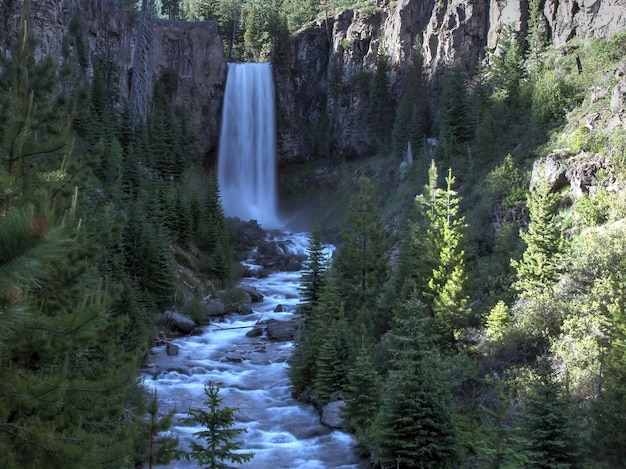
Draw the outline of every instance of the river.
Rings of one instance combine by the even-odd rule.
[[[261,279],[245,278],[240,283],[256,287],[264,296],[263,302],[249,304],[254,309],[251,315],[226,317],[224,321],[204,327],[202,335],[177,338],[172,340],[179,348],[179,354],[167,356],[164,347],[153,347],[149,361],[151,367],[144,369],[144,383],[149,390],[156,389],[162,411],[175,410],[172,432],[178,435],[182,449],[188,449],[193,433],[201,429],[182,422],[189,408],[203,407],[205,382],[214,381],[220,384],[223,405],[238,408],[235,414],[236,427],[247,427],[247,432],[239,437],[245,442],[244,451],[256,453],[252,460],[234,467],[262,469],[364,469],[369,467],[366,460],[359,457],[354,438],[350,434],[321,425],[318,413],[313,406],[294,399],[291,395],[292,387],[288,374],[288,360],[295,346],[290,342],[273,342],[262,336],[254,338],[245,335],[257,321],[271,319],[287,321],[295,318],[295,312],[299,299],[298,289],[301,272],[278,272]],[[307,240],[306,232],[290,235],[294,251],[305,252]],[[172,461],[166,468],[198,468],[194,461]],[[283,312],[275,312],[276,305],[282,305]]]

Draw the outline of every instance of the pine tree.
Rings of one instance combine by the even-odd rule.
[[[318,304],[321,293],[323,280],[329,261],[326,251],[326,247],[323,241],[321,231],[316,227],[309,235],[307,251],[307,263],[300,282],[301,309],[306,313],[310,313],[310,310]]]
[[[475,130],[474,129],[473,116],[470,109],[470,102],[463,72],[459,63],[447,70],[444,80],[439,115],[437,121],[437,131],[438,143],[436,149],[437,157],[449,162],[458,154],[466,154],[466,145],[473,140]]]
[[[239,409],[228,407],[222,407],[222,400],[219,396],[220,387],[214,382],[208,382],[204,388],[207,398],[205,402],[206,410],[201,408],[189,408],[189,416],[187,420],[192,423],[201,425],[207,429],[193,433],[196,438],[204,440],[206,446],[192,441],[191,445],[192,449],[191,453],[185,455],[186,459],[193,459],[202,465],[206,464],[207,469],[226,469],[230,467],[225,461],[229,460],[235,463],[241,463],[249,461],[253,458],[254,453],[243,453],[238,451],[243,447],[243,441],[234,440],[243,433],[247,432],[247,428],[234,428],[234,411]]]
[[[609,467],[623,467],[626,460],[626,306],[626,263],[622,260],[614,266],[614,270],[604,282],[604,288],[599,289],[604,293],[600,308],[606,322],[605,356],[603,366],[602,386],[599,397],[592,405],[591,410],[592,424],[591,446],[598,456],[598,460],[602,461]]]
[[[520,448],[528,458],[525,467],[543,469],[561,469],[583,467],[580,463],[580,442],[576,435],[576,428],[573,423],[570,404],[563,394],[563,388],[556,378],[550,364],[545,360],[540,363],[536,381],[532,383],[529,393],[525,400],[525,410],[521,417],[520,426]]]
[[[394,464],[398,467],[413,467],[439,469],[455,467],[458,461],[458,438],[452,410],[452,397],[441,367],[441,362],[428,344],[424,334],[423,313],[423,305],[413,302],[406,306],[406,313],[395,319],[390,339],[392,357],[391,362],[392,367],[385,383],[381,406],[375,422],[374,458],[382,464]]]
[[[344,389],[345,415],[350,427],[355,431],[358,442],[365,446],[372,446],[372,425],[380,406],[380,393],[381,383],[368,350],[363,345],[356,358],[354,365],[349,368]]]
[[[159,403],[156,389],[155,389],[150,400],[147,411],[149,416],[149,420],[145,422],[145,426],[144,430],[148,441],[147,455],[148,463],[148,468],[152,469],[154,465],[165,464],[169,462],[181,453],[176,449],[178,445],[178,439],[168,432],[171,426],[174,410],[164,415],[159,414]]]
[[[423,57],[418,44],[412,51],[411,61],[404,76],[404,85],[397,109],[392,132],[392,149],[394,154],[401,155],[406,150],[408,141],[414,150],[419,150],[427,130],[427,122],[428,104],[426,97],[426,85],[423,68]]]
[[[437,247],[432,236],[429,236],[430,225],[429,221],[432,215],[435,202],[439,195],[437,168],[433,161],[428,171],[428,181],[421,192],[414,200],[412,215],[408,223],[408,238],[401,250],[399,272],[401,281],[400,290],[400,297],[403,302],[412,298],[422,301],[427,302],[428,283],[437,264],[438,260]]]
[[[432,326],[443,343],[453,344],[460,330],[467,326],[467,310],[468,298],[466,292],[467,276],[465,268],[465,255],[463,247],[466,225],[463,217],[459,216],[458,211],[459,199],[452,187],[454,180],[449,169],[446,181],[446,189],[440,192],[429,218],[431,228],[429,232],[438,253],[438,264],[433,271],[428,284],[429,289],[428,294],[432,298],[433,320]]]
[[[499,39],[498,50],[492,54],[491,59],[493,61],[492,80],[495,86],[503,92],[507,98],[514,100],[518,97],[520,86],[526,77],[526,72],[523,53],[521,43],[517,33],[511,25],[505,25]]]
[[[343,243],[338,252],[336,263],[337,272],[339,276],[341,288],[346,299],[350,299],[355,311],[363,307],[371,313],[376,314],[376,303],[382,292],[387,273],[385,233],[378,200],[374,192],[374,187],[368,178],[362,177],[360,181],[360,192],[351,202],[349,210],[348,221],[350,229],[344,232],[342,239]],[[381,318],[371,317],[371,321]],[[378,326],[384,328],[382,324]]]
[[[534,290],[541,291],[551,287],[558,279],[558,269],[562,247],[561,233],[554,210],[559,195],[551,193],[551,185],[543,177],[527,196],[527,203],[529,214],[529,222],[527,231],[520,234],[527,246],[520,261],[512,259],[511,263],[517,274],[517,280],[514,286],[522,295],[531,295]]]
[[[370,102],[367,119],[370,136],[379,149],[387,146],[389,142],[393,125],[394,107],[390,92],[389,77],[390,66],[388,57],[380,52],[377,57],[375,74],[371,85],[370,96]]]
[[[72,119],[71,102],[67,96],[57,91],[60,77],[59,67],[54,66],[51,58],[47,57],[39,61],[35,60],[35,42],[30,30],[30,2],[26,0],[23,5],[18,36],[13,43],[15,46],[10,54],[3,54],[0,63],[0,173],[5,189],[0,195],[6,212],[13,203],[33,201],[39,189],[50,186],[50,181],[54,181],[63,176],[63,150],[68,142]]]
[[[347,365],[350,355],[349,347],[347,337],[347,328],[344,318],[335,321],[328,327],[323,341],[317,353],[316,367],[316,371],[313,384],[313,391],[318,402],[322,405],[327,404],[341,392],[346,381]]]
[[[305,387],[313,384],[317,373],[317,359],[321,349],[329,335],[333,324],[344,318],[344,306],[337,283],[336,270],[331,268],[327,272],[323,280],[322,288],[318,304],[312,308],[309,315],[305,316],[303,323],[301,323],[300,338],[290,360],[291,368],[290,374],[294,387],[294,393],[297,395],[303,391]]]
[[[207,273],[209,277],[223,287],[228,287],[232,281],[232,250],[227,226],[221,202],[219,185],[217,180],[213,175],[208,180],[203,216],[201,217],[200,236],[200,247],[208,255],[208,262]]]

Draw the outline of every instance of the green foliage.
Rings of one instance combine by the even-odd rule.
[[[319,404],[324,405],[329,402],[341,392],[346,381],[347,369],[347,364],[350,356],[347,335],[347,327],[344,319],[341,318],[332,322],[329,326],[325,328],[325,333],[320,347],[317,353],[316,366],[316,370],[313,382],[313,391]]]
[[[389,73],[390,73],[389,57],[379,52],[376,62],[376,68],[370,89],[370,98],[367,118],[368,132],[370,137],[379,149],[387,148],[389,143],[393,126],[394,106],[390,91]]]
[[[381,384],[380,379],[368,350],[363,345],[356,357],[354,364],[348,368],[344,389],[345,415],[349,425],[356,432],[356,437],[360,444],[372,447],[372,425],[380,407]]]
[[[528,195],[529,224],[527,232],[520,233],[527,246],[521,260],[512,260],[512,266],[516,269],[517,276],[516,289],[525,295],[529,295],[536,291],[548,288],[558,280],[558,268],[560,261],[560,255],[562,251],[562,240],[561,231],[554,212],[556,203],[558,199],[558,195],[551,192],[551,184],[543,177],[538,184]]]
[[[294,384],[294,394],[298,395],[309,385],[314,384],[318,371],[318,358],[321,348],[326,344],[328,354],[325,360],[332,361],[332,349],[336,344],[338,352],[344,348],[344,330],[333,331],[334,326],[345,320],[343,301],[341,297],[335,268],[328,270],[323,279],[322,288],[318,303],[304,319],[300,333],[301,337],[295,351],[290,360],[291,368],[291,378]],[[334,334],[338,335],[331,341],[327,340]],[[346,355],[341,351],[342,357]]]
[[[324,276],[329,263],[328,256],[326,252],[326,245],[323,243],[321,231],[315,227],[309,236],[309,244],[307,248],[307,262],[300,283],[300,294],[302,301],[301,308],[305,313],[308,312],[318,304],[322,288]]]
[[[58,86],[61,75],[60,68],[54,65],[50,56],[38,61],[35,58],[35,42],[30,32],[30,4],[27,0],[23,7],[18,35],[15,39],[10,54],[3,54],[0,62],[0,176],[3,186],[0,200],[6,212],[13,204],[22,204],[35,201],[53,193],[48,191],[61,187],[66,168],[64,150],[69,138],[71,128],[72,102]]]
[[[412,149],[416,151],[420,148],[427,130],[427,124],[428,102],[424,97],[426,93],[426,82],[423,69],[423,57],[417,47],[413,51],[411,63],[405,74],[405,85],[401,94],[394,122],[392,133],[392,150],[395,155],[401,155],[407,150],[407,142],[411,143]]]
[[[438,144],[436,148],[437,159],[442,159],[447,162],[451,161],[457,154],[467,154],[466,145],[474,138],[474,128],[473,117],[470,107],[470,101],[464,75],[460,64],[456,64],[447,70],[444,80],[437,124],[437,130]]]
[[[351,201],[348,218],[350,229],[345,231],[343,235],[343,244],[339,250],[335,264],[340,281],[340,286],[346,299],[350,299],[355,311],[362,306],[374,313],[377,299],[381,293],[386,280],[387,266],[385,255],[386,249],[384,228],[381,217],[379,201],[375,194],[373,185],[369,179],[363,176],[360,180],[360,193]]]
[[[429,212],[428,220],[431,228],[428,232],[438,253],[438,262],[428,282],[428,294],[432,299],[432,307],[434,318],[432,326],[443,343],[447,342],[452,343],[458,338],[459,334],[467,324],[467,309],[468,299],[466,291],[467,277],[465,266],[464,240],[466,225],[463,217],[458,214],[458,208],[459,200],[456,192],[451,188],[454,181],[450,169],[446,181],[446,189],[440,192]]]
[[[458,461],[458,438],[452,410],[452,399],[438,356],[427,347],[422,322],[413,314],[406,318],[397,320],[392,331],[392,368],[386,380],[380,409],[375,423],[374,458],[381,463],[412,467],[433,468],[453,468]]]
[[[176,449],[178,445],[178,439],[169,432],[172,422],[172,418],[174,411],[164,415],[159,414],[159,404],[156,390],[154,390],[148,406],[147,412],[149,416],[149,420],[144,422],[147,444],[147,456],[149,469],[153,467],[153,465],[166,464],[179,455]]]
[[[241,434],[248,431],[244,428],[234,428],[234,411],[239,409],[228,407],[222,407],[222,400],[219,396],[220,387],[215,382],[210,382],[205,385],[204,390],[207,398],[205,402],[206,410],[202,408],[192,408],[188,410],[189,416],[187,420],[191,423],[198,424],[206,428],[193,434],[198,439],[204,440],[204,445],[191,441],[192,452],[184,455],[187,460],[195,459],[199,465],[206,465],[207,469],[226,469],[230,467],[226,462],[227,460],[236,463],[243,463],[253,459],[254,453],[243,453],[239,451],[243,446],[243,441],[234,440]]]
[[[493,62],[492,75],[492,81],[495,86],[503,92],[508,99],[514,100],[518,97],[522,82],[526,77],[526,71],[521,42],[514,28],[509,24],[503,27],[499,40],[498,49],[490,56]]]
[[[581,454],[580,444],[573,416],[573,412],[563,390],[563,386],[557,380],[549,363],[542,361],[539,366],[536,380],[532,382],[528,395],[524,398],[525,409],[520,418],[520,429],[519,440],[520,450],[528,457],[523,467],[547,469],[584,467],[580,458]]]
[[[486,334],[487,338],[497,340],[502,338],[510,327],[512,322],[512,317],[509,308],[504,302],[500,301],[492,308],[487,318],[486,325]]]

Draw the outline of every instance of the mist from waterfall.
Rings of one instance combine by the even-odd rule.
[[[224,212],[226,216],[248,220],[255,219],[264,228],[279,228],[282,224],[278,215],[276,177],[276,143],[275,98],[272,70],[269,63],[231,63],[228,67],[219,144],[218,161],[218,176]]]

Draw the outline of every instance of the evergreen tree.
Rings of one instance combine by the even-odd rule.
[[[343,294],[354,306],[354,312],[363,306],[371,314],[376,314],[376,307],[377,301],[383,290],[387,272],[385,233],[378,201],[375,195],[373,185],[367,177],[360,177],[360,192],[351,202],[348,215],[349,231],[345,231],[342,238],[343,244],[339,249],[336,261],[336,266]],[[379,322],[378,327],[384,329],[384,318],[376,317],[371,317],[370,321]]]
[[[407,467],[440,469],[455,467],[458,461],[457,433],[452,410],[452,397],[438,358],[428,345],[424,335],[423,312],[423,305],[413,302],[405,306],[407,313],[395,319],[390,339],[392,357],[391,362],[392,367],[385,383],[381,406],[375,424],[376,431],[373,457],[382,464],[394,464],[398,467]]]
[[[622,259],[614,268],[613,272],[609,274],[607,279],[600,281],[602,285],[599,289],[603,294],[603,299],[600,304],[603,317],[607,322],[606,326],[605,355],[603,366],[602,386],[599,397],[592,405],[591,411],[592,423],[591,447],[598,455],[597,459],[604,462],[609,467],[623,468],[626,460],[626,280],[626,263]]]
[[[220,388],[215,382],[208,382],[204,388],[207,399],[205,402],[206,410],[201,408],[190,408],[188,421],[195,424],[199,424],[206,428],[193,434],[196,438],[204,440],[206,446],[192,441],[191,445],[192,449],[191,453],[185,455],[186,459],[193,459],[202,465],[206,464],[207,469],[226,469],[230,467],[225,461],[229,460],[235,463],[243,463],[253,459],[254,453],[243,453],[238,451],[243,447],[243,441],[235,441],[237,437],[248,430],[244,428],[234,428],[234,411],[239,409],[228,407],[222,407],[222,400],[219,396]]]
[[[428,284],[429,289],[428,294],[432,299],[433,319],[433,329],[443,343],[453,344],[460,330],[467,326],[467,310],[468,298],[466,292],[467,276],[465,268],[465,255],[463,247],[465,226],[464,217],[459,216],[458,211],[459,199],[452,187],[454,180],[449,169],[446,181],[446,189],[440,192],[432,211],[428,212],[430,225],[429,235],[432,239],[438,255],[438,264],[433,271]]]
[[[563,388],[556,378],[550,364],[545,360],[540,363],[538,371],[537,380],[532,383],[529,393],[525,400],[526,409],[521,417],[520,426],[520,448],[528,458],[525,467],[542,469],[569,468],[582,467],[580,463],[580,442],[577,437],[569,402],[563,394]]]
[[[528,33],[526,39],[528,45],[526,54],[530,66],[535,69],[542,69],[542,63],[541,57],[546,48],[547,42],[547,34],[545,20],[542,11],[542,0],[528,0],[528,7],[529,14],[528,25]]]
[[[427,303],[428,283],[437,264],[437,247],[432,236],[428,235],[430,228],[429,218],[432,217],[433,208],[439,195],[437,168],[433,161],[428,171],[428,182],[424,187],[421,194],[414,199],[413,210],[408,223],[408,239],[403,243],[399,260],[400,300],[405,301],[413,298]]]
[[[394,107],[390,92],[389,75],[390,69],[388,57],[382,53],[379,53],[376,62],[376,70],[372,82],[370,92],[370,101],[367,118],[369,134],[372,139],[379,149],[384,148],[388,145],[390,139],[393,126]]]
[[[178,445],[178,439],[168,432],[171,426],[174,411],[164,415],[159,415],[159,404],[156,389],[153,393],[147,411],[150,419],[144,423],[145,427],[144,429],[148,443],[147,454],[148,464],[148,468],[152,469],[154,465],[166,464],[176,457],[180,453],[176,448]]]
[[[328,255],[326,253],[326,247],[323,241],[321,231],[316,227],[309,235],[307,251],[307,263],[300,282],[301,309],[306,313],[310,313],[310,310],[318,304],[321,293],[323,279],[329,263]]]
[[[395,155],[402,155],[407,150],[407,143],[411,142],[411,147],[415,150],[419,149],[427,131],[428,100],[424,98],[427,94],[423,68],[423,57],[418,44],[412,50],[411,62],[404,75],[404,85],[397,109],[392,132],[392,150]]]
[[[5,187],[0,196],[6,212],[13,203],[23,203],[34,200],[39,192],[64,175],[63,156],[62,151],[66,146],[71,128],[71,103],[66,95],[58,91],[60,76],[59,67],[55,66],[50,57],[35,61],[35,42],[30,30],[30,2],[26,0],[23,5],[18,36],[12,43],[14,47],[10,54],[3,54],[0,61],[0,176]]]
[[[529,214],[529,222],[527,231],[520,234],[526,244],[526,248],[520,260],[512,260],[511,263],[517,274],[517,280],[514,287],[524,295],[530,295],[536,290],[540,291],[550,287],[558,280],[558,269],[562,248],[561,233],[554,210],[559,195],[552,193],[550,184],[545,177],[540,179],[538,183],[527,196],[527,203]]]
[[[473,140],[475,132],[472,113],[470,109],[470,101],[464,75],[460,64],[456,63],[447,72],[444,78],[439,115],[437,121],[437,131],[438,143],[435,151],[439,158],[451,162],[456,155],[467,153],[466,145]]]
[[[514,101],[518,96],[521,85],[526,76],[526,71],[522,46],[517,33],[511,25],[505,25],[502,30],[500,37],[497,51],[490,56],[493,62],[492,81],[495,86],[504,93],[504,96]]]
[[[346,383],[344,387],[345,415],[350,427],[355,431],[358,442],[365,446],[372,446],[372,426],[380,405],[381,385],[379,376],[375,369],[371,356],[366,348],[362,346],[355,360],[354,365],[349,368],[346,378]]]
[[[219,186],[217,179],[212,175],[208,181],[203,215],[201,219],[200,234],[200,247],[207,254],[208,258],[206,272],[212,279],[223,287],[228,287],[232,281],[232,269],[231,265],[232,253],[229,235],[221,202]]]
[[[323,346],[330,334],[332,327],[337,321],[344,320],[344,305],[340,293],[335,269],[330,268],[323,279],[321,292],[318,304],[312,308],[309,315],[305,316],[303,323],[301,324],[300,339],[290,361],[291,367],[290,375],[294,384],[294,393],[297,395],[303,391],[305,387],[314,383],[317,372],[317,359]]]
[[[341,318],[332,322],[326,331],[325,337],[317,353],[316,367],[316,371],[313,384],[313,391],[319,403],[324,405],[332,400],[337,394],[341,392],[346,381],[347,369],[347,365],[350,355],[347,337],[347,327],[344,319]]]

